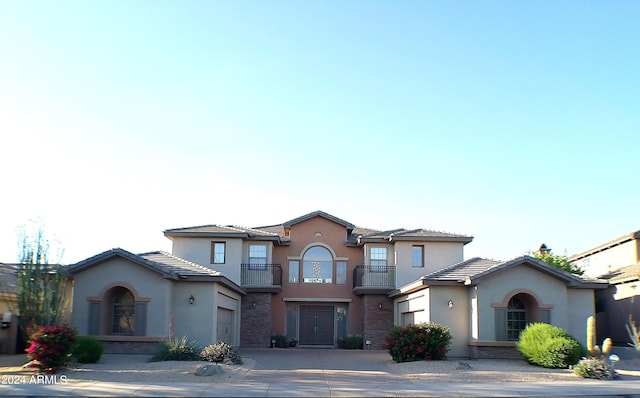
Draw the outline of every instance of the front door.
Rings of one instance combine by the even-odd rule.
[[[300,345],[334,345],[334,306],[329,306],[300,305]]]

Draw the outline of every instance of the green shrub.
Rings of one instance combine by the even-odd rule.
[[[104,350],[103,343],[95,338],[90,336],[77,336],[77,343],[74,347],[72,351],[72,356],[75,357],[76,361],[80,363],[95,363],[99,361]]]
[[[615,378],[615,373],[603,358],[582,358],[573,368],[574,373],[579,376],[584,378],[601,379],[608,379]]]
[[[393,360],[397,362],[404,362],[420,360],[434,360],[445,359],[447,350],[451,340],[451,337],[449,328],[433,322],[400,327],[397,326],[391,329],[390,333],[385,339],[385,343],[383,347],[387,349]]]
[[[194,361],[200,359],[200,350],[197,345],[196,341],[188,339],[188,337],[184,336],[179,338],[172,337],[162,340],[155,354],[150,360],[154,362],[159,361]]]
[[[540,366],[548,368],[566,368],[577,363],[580,358],[585,354],[585,348],[572,336],[562,329],[555,326],[543,323],[534,323],[529,325],[520,333],[520,337],[516,347],[528,362]]]
[[[353,335],[348,336],[348,337],[341,340],[342,345],[341,348],[348,349],[362,349],[363,347],[363,339],[361,336]]]
[[[238,351],[228,344],[224,342],[217,342],[219,343],[212,344],[204,348],[200,353],[200,358],[207,361],[216,363],[223,362],[225,358],[230,360],[234,364],[242,364],[242,360]]]

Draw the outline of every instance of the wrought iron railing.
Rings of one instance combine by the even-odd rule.
[[[357,265],[353,271],[353,288],[389,289],[390,290],[396,288],[396,266],[364,265]]]
[[[282,268],[280,264],[241,264],[241,286],[260,287],[267,287],[282,286]]]

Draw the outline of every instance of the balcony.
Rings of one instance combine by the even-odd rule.
[[[353,289],[354,293],[359,295],[366,294],[384,294],[396,289],[396,266],[359,265],[353,269]]]
[[[277,293],[281,291],[282,287],[282,268],[280,264],[241,264],[241,287],[247,291],[256,293],[260,292],[267,293]]]

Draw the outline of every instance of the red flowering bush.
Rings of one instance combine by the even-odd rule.
[[[31,336],[31,344],[26,350],[29,360],[33,361],[31,367],[36,368],[38,373],[47,373],[51,374],[56,373],[58,367],[67,365],[71,357],[72,348],[76,343],[76,331],[65,326],[42,326]]]
[[[386,336],[383,348],[387,349],[393,360],[397,362],[406,362],[420,360],[436,360],[445,359],[447,350],[451,340],[449,328],[433,322],[430,322],[402,327],[397,326],[391,329],[390,333]]]

